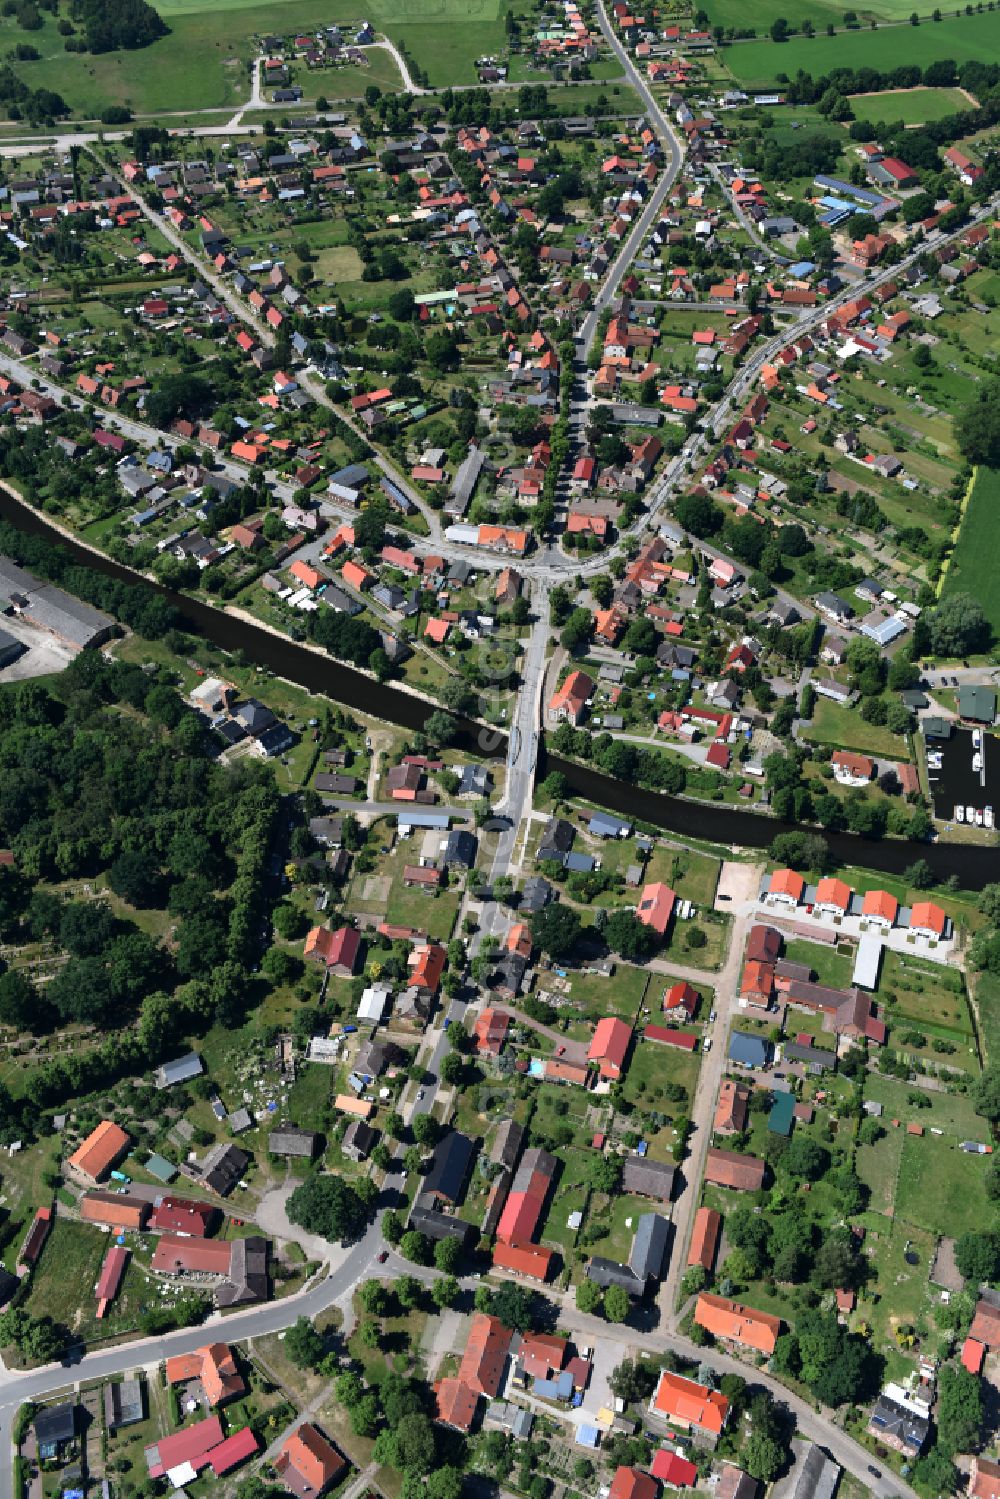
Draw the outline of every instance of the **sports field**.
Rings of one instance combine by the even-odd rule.
[[[858,120],[893,122],[900,121],[907,126],[924,124],[973,107],[968,97],[959,88],[932,88],[928,87],[883,92],[876,94],[850,96],[849,101]]]
[[[968,593],[980,603],[993,627],[995,637],[1000,638],[1000,592],[996,584],[1000,560],[1000,470],[979,469],[963,518],[958,538],[946,575],[942,594]]]
[[[800,68],[817,78],[839,67],[858,68],[869,67],[888,72],[899,65],[927,66],[945,56],[959,63],[974,58],[990,64],[1000,62],[1000,21],[994,13],[950,18],[934,23],[926,19],[919,26],[895,25],[813,38],[798,37],[779,45],[768,40],[731,44],[720,53],[723,61],[739,82],[760,88],[776,83],[779,73],[792,78]],[[777,13],[788,15],[788,8],[783,5]]]

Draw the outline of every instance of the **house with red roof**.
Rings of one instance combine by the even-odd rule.
[[[663,998],[663,1009],[667,1012],[683,1012],[689,1020],[693,1020],[700,1000],[699,992],[687,980],[677,982],[665,991]]]
[[[722,1216],[718,1211],[705,1207],[699,1207],[696,1212],[687,1262],[689,1266],[699,1264],[709,1272],[713,1269],[722,1226]]]
[[[347,1466],[346,1461],[314,1424],[307,1422],[301,1425],[286,1439],[273,1465],[284,1486],[299,1499],[316,1499],[335,1482]]]
[[[499,1056],[505,1041],[511,1018],[508,1012],[488,1007],[482,1011],[476,1022],[474,1029],[477,1051],[481,1055]]]
[[[615,1080],[621,1077],[625,1061],[633,1036],[632,1028],[624,1021],[615,1017],[604,1017],[598,1023],[588,1052],[587,1061],[598,1065],[600,1076],[605,1079]]]
[[[675,1451],[662,1447],[654,1455],[651,1467],[652,1476],[671,1488],[697,1487],[698,1470],[692,1462]]]
[[[540,1147],[533,1147],[525,1152],[517,1169],[496,1230],[497,1239],[510,1244],[529,1244],[536,1235],[558,1168],[558,1161],[551,1153]]]
[[[355,971],[361,944],[361,935],[356,929],[344,926],[336,931],[317,926],[311,929],[306,938],[304,956],[307,961],[324,963],[329,971],[341,977],[351,977]]]
[[[887,931],[893,927],[898,916],[899,902],[894,896],[883,890],[869,890],[864,895],[862,905],[862,918],[872,925]]]
[[[651,1475],[636,1467],[619,1465],[610,1486],[610,1499],[657,1499],[659,1489],[657,1481]]]
[[[818,881],[814,906],[815,911],[837,917],[846,916],[851,900],[852,889],[842,880],[831,877],[824,877]]]
[[[437,1404],[437,1420],[465,1432],[471,1428],[479,1397],[495,1398],[501,1388],[513,1333],[496,1317],[476,1312],[471,1321],[465,1350],[456,1375],[439,1381],[434,1387]]]
[[[671,920],[676,902],[675,892],[668,886],[660,881],[645,885],[636,909],[637,920],[657,933],[661,937],[665,936]]]
[[[586,713],[587,704],[594,690],[594,682],[586,673],[576,670],[571,672],[550,699],[548,710],[549,719],[554,722],[567,721],[578,727]]]
[[[721,1434],[728,1416],[730,1401],[720,1392],[711,1390],[695,1381],[667,1370],[663,1370],[650,1403],[651,1413],[689,1430],[694,1430],[707,1439],[717,1439]]]
[[[781,1328],[781,1319],[770,1314],[760,1312],[724,1297],[704,1293],[698,1297],[693,1319],[718,1339],[752,1349],[769,1357],[773,1353]]]
[[[800,903],[805,889],[805,879],[790,867],[774,871],[770,878],[766,896],[767,902],[794,908]]]
[[[915,901],[911,910],[910,921],[910,930],[915,934],[931,940],[940,940],[945,936],[948,925],[948,919],[944,910],[931,901]]]

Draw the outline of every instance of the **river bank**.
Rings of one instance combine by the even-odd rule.
[[[392,684],[379,684],[373,676],[336,660],[313,647],[292,640],[240,611],[237,615],[166,588],[144,574],[117,563],[36,510],[6,484],[0,482],[0,516],[25,533],[43,537],[67,549],[77,562],[123,581],[140,581],[156,590],[173,606],[188,629],[227,652],[240,653],[280,678],[372,717],[417,734],[431,711],[444,711],[438,703]],[[764,850],[778,833],[786,832],[817,833],[812,826],[788,824],[743,809],[684,799],[622,783],[576,762],[548,754],[543,733],[540,737],[537,777],[554,770],[562,772],[573,795],[629,818],[688,837],[711,840],[724,845]],[[837,861],[899,875],[918,857],[927,860],[939,882],[956,875],[965,890],[978,890],[997,877],[998,859],[995,849],[898,841],[870,842],[847,834],[822,834]],[[489,759],[506,754],[507,737],[490,728],[491,749],[482,745],[483,724],[451,714],[457,730],[456,747]]]

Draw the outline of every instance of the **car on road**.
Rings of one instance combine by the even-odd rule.
[[[867,1467],[867,1472],[877,1478],[881,1478],[882,1474],[880,1469],[873,1465],[869,1464]]]
[[[719,901],[724,902],[731,902],[732,898],[731,895],[723,893],[719,893],[717,897]]]
[[[380,1264],[384,1264],[388,1258],[388,1250],[382,1250],[377,1257],[377,1262]]]
[[[425,1095],[425,1091],[422,1087],[418,1089],[417,1096],[417,1102],[423,1101]]]

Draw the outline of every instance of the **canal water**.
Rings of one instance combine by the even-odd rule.
[[[237,651],[273,673],[357,711],[418,733],[435,706],[409,693],[377,682],[347,665],[193,598],[150,583],[174,606],[190,631],[229,652]],[[724,845],[764,849],[780,831],[816,832],[816,828],[800,827],[733,807],[676,798],[621,782],[578,763],[547,755],[543,741],[538,757],[538,776],[558,769],[575,795],[633,819],[677,834]],[[1000,877],[1000,855],[995,849],[942,844],[917,844],[896,840],[873,842],[849,834],[823,834],[836,860],[900,875],[916,857],[926,858],[939,880],[956,874],[964,889],[977,889]],[[141,576],[66,536],[4,490],[0,490],[0,516],[27,533],[44,536],[71,552],[76,562],[121,580],[135,581]],[[457,746],[483,758],[482,726],[458,717]],[[506,756],[507,739],[496,734],[492,754]]]

